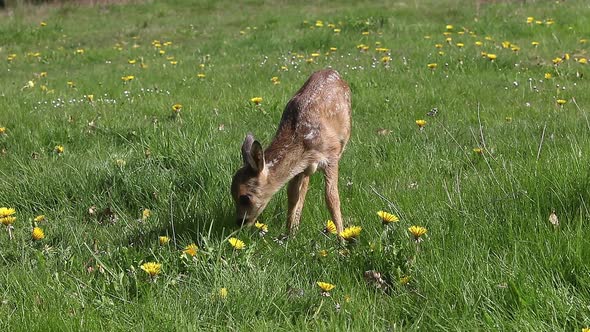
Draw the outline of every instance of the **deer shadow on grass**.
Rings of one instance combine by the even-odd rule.
[[[180,248],[192,243],[199,244],[205,240],[222,239],[238,229],[235,223],[234,213],[232,209],[226,208],[215,209],[211,213],[192,211],[179,212],[180,206],[172,207],[172,210],[159,216],[157,222],[152,225],[139,226],[136,232],[132,235],[127,237],[123,240],[123,244],[129,246],[150,247],[161,236],[165,236],[169,237],[172,244]],[[152,223],[152,221],[137,221],[145,224]]]

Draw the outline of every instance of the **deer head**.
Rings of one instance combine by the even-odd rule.
[[[231,186],[231,192],[236,208],[237,219],[236,221],[239,226],[244,225],[251,225],[262,212],[268,203],[272,195],[265,190],[268,181],[268,170],[265,166],[264,152],[260,143],[254,139],[253,135],[249,134],[246,137],[242,146],[242,155],[244,164],[236,173],[233,178]]]

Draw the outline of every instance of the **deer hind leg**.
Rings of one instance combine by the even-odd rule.
[[[324,168],[325,178],[325,197],[327,206],[332,217],[332,219],[336,226],[339,235],[343,230],[343,224],[341,212],[340,207],[340,201],[338,189],[338,160],[335,160],[335,162],[332,162]]]
[[[287,228],[289,233],[293,234],[297,231],[299,224],[302,210],[308,188],[309,182],[309,176],[304,173],[301,173],[293,178],[289,183],[287,188],[288,202],[288,215]]]

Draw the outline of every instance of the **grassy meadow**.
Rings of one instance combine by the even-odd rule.
[[[278,0],[237,2],[173,0],[94,5],[17,5],[0,12],[0,188],[0,302],[0,331],[230,330],[245,331],[339,330],[428,331],[578,331],[590,326],[590,118],[590,3],[582,0],[483,3],[477,14],[474,2],[457,0],[392,2],[358,1],[298,3]],[[284,106],[312,72],[327,67],[337,69],[353,90],[353,132],[340,164],[340,194],[345,225],[363,228],[355,239],[342,244],[325,228],[330,215],[325,205],[322,174],[313,175],[298,235],[285,240],[286,190],[279,191],[259,219],[269,230],[237,229],[229,189],[233,173],[242,165],[240,146],[249,131],[266,147],[273,137]],[[400,221],[384,224],[377,211],[393,213]],[[417,240],[407,229],[419,225],[428,231]],[[231,247],[230,237],[244,242],[242,250]],[[323,293],[317,282],[330,283],[336,287]]]

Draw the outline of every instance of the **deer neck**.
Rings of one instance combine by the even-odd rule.
[[[304,149],[302,144],[292,139],[284,140],[277,137],[264,152],[265,160],[265,167],[267,171],[267,185],[270,192],[275,193],[287,182],[300,173],[304,171],[307,166],[304,156]]]

